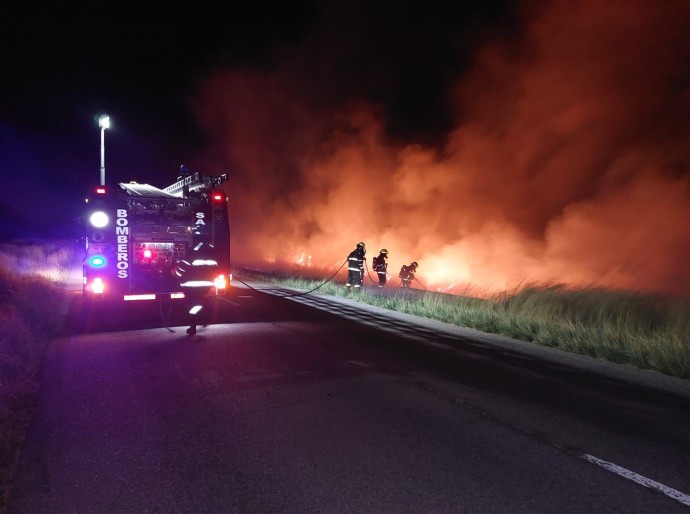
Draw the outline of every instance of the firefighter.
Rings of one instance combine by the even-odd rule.
[[[415,273],[418,266],[418,262],[412,262],[409,266],[405,265],[402,266],[399,275],[400,280],[401,279],[403,289],[404,288],[409,288],[411,281],[415,279]]]
[[[374,257],[372,262],[374,271],[377,273],[379,281],[378,287],[384,287],[386,284],[387,277],[386,273],[388,264],[386,260],[388,257],[388,253],[387,249],[382,249],[377,257]]]
[[[215,249],[211,244],[200,241],[185,258],[179,259],[173,273],[178,277],[180,286],[185,294],[185,305],[189,315],[189,327],[186,332],[191,335],[196,334],[199,314],[208,303],[211,297],[210,293],[215,284],[214,280],[221,272],[215,257]]]
[[[353,287],[357,289],[361,288],[364,269],[364,264],[366,251],[364,242],[359,242],[356,247],[348,256],[348,279],[346,283],[345,288],[349,290]]]

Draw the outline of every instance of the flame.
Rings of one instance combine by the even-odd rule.
[[[309,268],[312,267],[312,257],[309,253],[301,252],[294,259],[294,263],[300,267],[305,267]]]

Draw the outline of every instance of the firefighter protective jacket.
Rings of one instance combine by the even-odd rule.
[[[373,258],[373,265],[374,271],[379,272],[384,272],[384,274],[387,270],[387,264],[388,264],[384,255],[385,254],[381,254],[378,256]]]
[[[399,277],[404,280],[410,281],[414,278],[415,268],[411,266],[403,265],[400,270]]]
[[[364,268],[364,252],[358,249],[354,249],[348,256],[348,269],[352,271],[359,271],[363,274]]]

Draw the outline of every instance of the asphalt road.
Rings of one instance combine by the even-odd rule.
[[[228,296],[217,302],[196,336],[188,336],[177,313],[155,305],[87,311],[74,295],[64,336],[53,342],[45,358],[39,411],[27,439],[10,508],[11,513],[123,512],[198,513],[532,512],[688,512],[690,500],[690,389],[687,382],[567,355],[557,351],[424,321],[347,301],[312,295],[302,296],[264,284],[248,283],[262,292],[237,284]]]

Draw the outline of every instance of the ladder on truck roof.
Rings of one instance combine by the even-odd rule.
[[[206,184],[198,172],[195,173],[177,181],[175,183],[163,188],[163,191],[176,197],[182,197],[185,186],[188,186],[188,191],[195,191],[204,187],[207,187],[211,183]]]
[[[192,174],[179,180],[173,184],[162,189],[162,191],[176,197],[183,197],[185,188],[186,186],[189,192],[197,191],[197,190],[213,186],[218,186],[227,179],[227,174],[223,174],[217,177],[202,177],[198,171]]]
[[[145,198],[157,198],[155,199],[166,198],[177,199],[177,197],[148,184],[128,183],[122,183],[118,185],[131,196]]]

